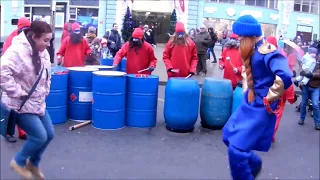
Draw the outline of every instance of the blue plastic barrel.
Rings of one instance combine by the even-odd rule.
[[[112,66],[113,64],[114,59],[112,58],[114,57],[110,56],[104,59],[101,59],[100,62],[101,65]]]
[[[152,75],[135,75],[131,74],[127,76],[127,91],[126,122],[126,126],[133,127],[146,128],[150,128],[156,126],[157,111],[158,91],[159,77]]]
[[[92,87],[93,93],[92,118],[92,126],[97,129],[110,130],[123,128],[125,124],[125,114],[126,92],[126,73],[121,72],[117,71],[98,71],[93,73],[93,83]]]
[[[91,119],[92,105],[92,72],[97,71],[99,70],[97,69],[85,67],[70,67],[72,68],[68,68],[69,72],[69,76],[68,97],[68,118],[73,121],[82,121],[89,120]]]
[[[196,122],[198,117],[199,103],[200,88],[198,83],[195,79],[174,78],[170,78],[165,88],[165,93],[164,114],[164,118],[166,122],[166,128],[171,131],[178,132],[189,132],[193,131]]]
[[[114,58],[111,56],[110,56],[105,59],[101,59],[100,62],[101,65],[110,66],[112,66],[114,61]],[[115,66],[116,69],[114,70],[119,71],[121,70],[121,63],[118,63],[120,64],[116,67]]]
[[[113,66],[99,65],[88,65],[84,67],[92,68],[104,71],[112,71],[113,70]]]
[[[49,95],[46,98],[46,108],[51,118],[53,124],[56,124],[54,125],[65,123],[67,120],[67,94],[68,78],[68,74],[56,74],[53,72],[51,76],[51,80],[50,91]],[[57,68],[52,68],[53,71],[57,70],[55,69]]]
[[[241,103],[243,99],[243,92],[242,85],[242,81],[239,81],[237,84],[237,86],[234,91],[233,94],[232,109],[232,113],[233,113],[237,110]]]
[[[121,70],[122,72],[126,72],[126,67],[127,59],[125,58],[124,57],[121,61]]]
[[[231,81],[226,79],[206,78],[203,84],[202,89],[201,96],[200,111],[201,123],[203,127],[213,129],[219,129],[223,127],[229,118],[231,113],[233,90]]]

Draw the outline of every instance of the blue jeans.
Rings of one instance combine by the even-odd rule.
[[[208,48],[207,51],[207,56],[209,60],[210,58],[210,51],[212,54],[215,62],[216,60],[217,62],[216,56],[214,52],[214,47],[210,48]]]
[[[311,98],[312,103],[313,107],[313,115],[315,124],[316,124],[320,123],[319,116],[319,88],[315,88],[304,85],[302,91],[302,99],[300,107],[300,118],[301,120],[305,120],[306,114],[306,107],[308,103],[309,98]]]
[[[54,129],[49,115],[47,111],[46,111],[44,116],[41,116],[33,114],[19,114],[15,113],[16,119],[18,126],[22,128],[27,134],[28,138],[26,142],[23,146],[20,152],[16,153],[15,160],[19,166],[23,167],[26,165],[26,161],[29,157],[30,162],[35,166],[38,167],[43,153],[52,139],[54,138]]]

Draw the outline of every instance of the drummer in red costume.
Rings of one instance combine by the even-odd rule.
[[[294,104],[292,103],[296,102],[297,98],[294,93],[294,88],[292,84],[285,92],[282,96],[282,99],[280,108],[278,113],[277,116],[274,132],[272,141],[275,142],[275,136],[277,131],[279,127],[280,121],[281,119],[285,108],[286,102],[287,100],[290,104]],[[271,36],[267,37],[267,42],[274,45],[276,48],[280,50],[278,47],[277,41],[275,37],[274,36]],[[293,66],[294,68],[295,64],[293,65],[288,62],[290,70],[293,71]],[[285,51],[280,51],[282,54],[286,56],[284,52]]]
[[[85,58],[85,56],[89,56],[91,52],[91,48],[89,46],[87,41],[83,37],[81,34],[80,29],[80,25],[77,23],[73,23],[71,27],[72,31],[69,36],[64,39],[59,50],[57,54],[58,65],[59,65],[63,63],[64,68],[65,67],[84,66]],[[61,59],[64,57],[64,60]]]
[[[157,60],[154,54],[154,50],[150,44],[144,41],[143,37],[144,31],[139,28],[135,28],[134,33],[133,31],[132,36],[129,41],[125,43],[115,56],[113,66],[115,67],[119,64],[123,57],[127,57],[126,72],[128,74],[138,74],[138,70],[140,74],[150,74],[154,70],[156,66]]]
[[[238,37],[236,34],[232,33],[229,40],[228,41],[225,45],[219,61],[219,67],[221,70],[224,69],[224,74],[223,78],[231,80],[233,88],[234,89],[236,88],[238,81],[241,81],[242,79],[241,75],[243,62],[242,62],[240,54],[239,47]]]
[[[175,30],[175,34],[171,37],[168,43],[166,44],[165,49],[163,53],[163,58],[167,71],[168,79],[172,77],[185,77],[189,76],[190,77],[195,74],[197,65],[198,59],[196,48],[194,43],[188,35],[186,34],[184,24],[180,22],[177,22]]]
[[[11,46],[13,38],[18,35],[23,31],[26,29],[30,28],[31,25],[30,20],[24,17],[21,17],[18,21],[17,29],[12,32],[11,33],[6,39],[3,46],[2,51],[2,55],[4,54],[7,49]],[[27,136],[25,132],[19,127],[18,128],[18,137],[21,139],[27,139]],[[15,141],[16,143],[16,139],[12,136],[14,135],[7,135],[6,141],[14,143]]]

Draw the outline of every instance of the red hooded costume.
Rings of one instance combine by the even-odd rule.
[[[163,54],[163,58],[165,66],[167,71],[168,79],[172,77],[185,77],[192,73],[194,74],[196,72],[196,68],[198,61],[198,59],[196,47],[193,41],[188,37],[186,37],[186,44],[184,45],[173,45],[173,43],[171,39],[166,45]],[[185,28],[183,23],[179,22],[177,22],[175,30],[176,34],[175,36],[178,34],[185,34]],[[176,72],[170,72],[168,71],[173,69],[179,69],[179,72],[175,73]]]
[[[63,41],[59,50],[57,54],[58,58],[57,58],[60,62],[62,61],[61,58],[64,57],[64,67],[71,67],[80,66],[84,66],[85,58],[85,56],[89,56],[89,55],[91,52],[91,50],[86,40],[82,37],[82,39],[80,43],[76,44],[72,44],[70,37],[71,36],[67,36]],[[75,33],[80,33],[80,27],[78,23],[73,23],[72,26],[72,31]]]
[[[11,33],[6,39],[3,46],[2,53],[3,55],[7,49],[11,46],[13,38],[18,35],[18,31],[23,28],[28,27],[30,27],[31,24],[29,19],[25,18],[26,17],[22,17],[18,20],[18,24],[17,26],[18,28]]]
[[[18,24],[17,27],[19,27],[15,30],[9,35],[4,43],[2,51],[2,54],[4,54],[7,49],[11,46],[13,38],[18,35],[19,30],[26,27],[30,27],[31,25],[30,20],[24,17],[22,17],[18,20]],[[18,135],[21,139],[22,138],[27,134],[19,127],[18,128]]]
[[[157,60],[154,54],[154,51],[151,45],[145,41],[144,41],[141,47],[136,52],[134,48],[130,49],[129,42],[126,42],[122,47],[117,53],[114,59],[114,61],[113,65],[116,66],[119,64],[123,57],[127,57],[126,72],[128,74],[136,74],[141,70],[149,68],[154,69],[156,66]],[[132,34],[132,38],[142,40],[144,32],[139,28],[135,28],[134,32]],[[141,74],[151,74],[151,71],[147,70],[148,71],[141,72]]]
[[[274,143],[275,139],[275,135],[278,129],[280,122],[281,119],[285,108],[286,101],[288,100],[289,103],[292,104],[296,101],[294,95],[294,88],[292,84],[285,92],[282,96],[282,103],[280,107],[279,112],[277,115],[277,117],[274,131],[273,140]],[[274,36],[270,36],[265,40],[270,43],[277,47],[279,50],[276,38]],[[293,67],[295,66],[295,62],[293,63],[288,60],[288,63],[291,70],[293,71]],[[287,57],[285,53],[283,52],[282,54]]]
[[[70,29],[69,28],[71,27],[68,27],[72,24],[68,23],[65,23],[64,25],[63,32],[61,38],[61,44],[65,38],[69,36],[69,33]]]
[[[237,82],[242,80],[242,78],[241,74],[243,62],[241,58],[240,52],[239,50],[238,37],[236,34],[232,33],[229,40],[228,41],[225,45],[219,61],[220,68],[224,70],[224,74],[223,78],[231,80],[233,88],[234,89],[236,88],[237,84]],[[236,72],[234,72],[234,68],[236,68]]]

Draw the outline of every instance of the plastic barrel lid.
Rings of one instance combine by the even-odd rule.
[[[68,70],[75,71],[97,71],[100,69],[85,67],[71,67],[69,68],[68,69]]]
[[[108,69],[106,68],[111,69],[114,68],[112,66],[100,65],[86,65],[88,66],[84,66],[88,68],[93,68],[97,69],[101,68],[105,68]]]
[[[95,71],[97,72],[93,72],[93,74],[101,76],[125,76],[126,74],[126,73],[118,71]]]

